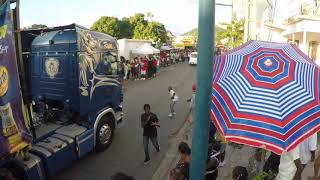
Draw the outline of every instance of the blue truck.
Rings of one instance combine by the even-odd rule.
[[[123,123],[122,103],[123,99],[122,82],[118,69],[119,65],[118,48],[116,39],[103,33],[92,31],[75,24],[51,28],[33,29],[19,31],[19,16],[18,11],[19,5],[17,0],[16,10],[12,11],[9,6],[12,1],[7,1],[1,7],[0,37],[0,60],[0,112],[2,123],[0,135],[0,179],[6,177],[15,177],[16,179],[37,180],[47,179],[92,151],[101,151],[109,147],[112,141],[115,129]],[[12,23],[10,19],[10,13],[14,14]]]

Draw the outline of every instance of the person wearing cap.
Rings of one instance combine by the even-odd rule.
[[[188,144],[184,142],[180,142],[178,149],[180,156],[180,158],[175,168],[173,168],[170,172],[170,180],[188,180],[189,178],[189,170],[190,158],[191,150]]]

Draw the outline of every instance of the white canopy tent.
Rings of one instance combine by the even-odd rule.
[[[159,54],[160,52],[161,51],[151,46],[150,44],[146,43],[142,45],[136,49],[132,50],[131,53],[134,54],[148,55],[153,54]]]
[[[173,49],[172,48],[168,46],[162,46],[161,45],[160,50],[164,51],[168,51]]]

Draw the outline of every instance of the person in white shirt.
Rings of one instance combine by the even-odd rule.
[[[302,166],[303,170],[305,167],[310,161],[313,162],[315,158],[315,152],[317,149],[317,133],[314,134],[303,141],[300,145],[300,160],[303,167]]]
[[[168,89],[170,96],[171,101],[170,102],[170,111],[171,111],[169,115],[169,117],[171,117],[175,115],[176,114],[175,109],[176,108],[174,108],[177,101],[178,101],[178,97],[175,92],[171,86],[169,86]]]
[[[193,82],[192,87],[192,91],[193,93],[190,99],[187,100],[187,102],[190,102],[189,108],[189,112],[187,113],[186,120],[187,121],[191,124],[193,123],[193,117],[192,117],[195,110],[195,98],[196,86]]]
[[[302,165],[301,164],[299,156],[300,155],[299,150],[300,152],[299,145],[298,146],[289,152],[283,152],[283,153],[280,158],[280,162],[278,175],[276,176],[275,180],[301,180]]]

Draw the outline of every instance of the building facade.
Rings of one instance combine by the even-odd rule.
[[[320,46],[319,48],[320,40],[320,0],[247,0],[245,6],[246,8],[245,15],[247,19],[245,26],[245,34],[244,41],[252,39],[276,42],[283,42],[294,43],[313,60],[320,65]]]

